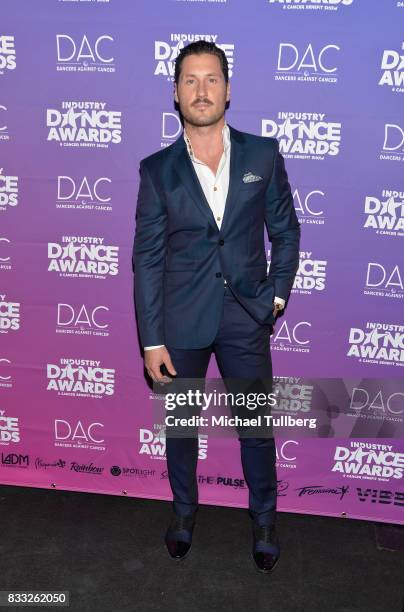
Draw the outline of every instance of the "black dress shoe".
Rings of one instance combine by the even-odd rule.
[[[182,560],[189,553],[192,542],[192,535],[195,522],[195,516],[193,515],[185,517],[174,515],[167,530],[165,537],[165,543],[170,557],[176,560]]]
[[[272,571],[279,559],[280,553],[280,547],[278,538],[275,529],[274,525],[266,525],[260,526],[253,523],[253,548],[252,555],[255,566],[258,571],[262,573],[268,573]]]

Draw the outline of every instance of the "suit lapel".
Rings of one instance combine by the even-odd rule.
[[[242,176],[244,165],[244,147],[241,138],[241,134],[236,130],[230,126],[231,145],[229,186],[221,229],[222,233],[229,222],[229,218],[237,203],[242,183]]]
[[[185,143],[180,149],[180,152],[175,165],[175,170],[191,197],[202,213],[206,216],[208,220],[215,229],[218,230],[216,222],[211,209],[200,184],[199,180],[189,156]],[[179,139],[183,139],[182,135]]]
[[[189,194],[199,209],[206,217],[210,224],[218,231],[219,231],[211,209],[200,184],[199,180],[189,156],[183,137],[182,135],[178,140],[179,153],[174,166],[175,170]],[[236,206],[242,182],[242,176],[244,164],[244,149],[241,133],[229,126],[230,130],[231,143],[229,188],[227,195],[223,219],[221,227],[222,232],[227,224],[232,211]]]

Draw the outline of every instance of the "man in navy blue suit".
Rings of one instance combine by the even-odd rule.
[[[269,337],[278,312],[284,307],[290,293],[298,265],[300,230],[283,161],[277,140],[240,132],[226,123],[225,110],[230,98],[227,60],[224,52],[212,43],[198,41],[183,48],[176,61],[174,94],[183,122],[184,132],[174,144],[142,160],[133,255],[136,311],[146,370],[155,383],[169,384],[173,377],[204,379],[212,351],[224,379],[272,380]],[[280,549],[275,527],[276,507],[276,451],[273,437],[247,437],[240,437],[242,467],[249,490],[249,511],[252,521],[252,553],[257,570],[269,572],[279,559]],[[189,552],[198,504],[198,490],[196,476],[198,441],[195,437],[166,437],[168,475],[173,495],[173,517],[164,538],[171,558],[182,559]],[[268,275],[264,239],[265,225],[271,242],[271,262]]]

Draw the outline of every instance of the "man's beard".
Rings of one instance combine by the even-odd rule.
[[[225,107],[223,107],[223,110],[219,110],[212,115],[208,116],[197,116],[193,115],[187,111],[184,112],[181,108],[180,104],[180,110],[181,114],[186,121],[191,125],[197,127],[205,127],[213,125],[217,123],[221,120],[225,113]]]

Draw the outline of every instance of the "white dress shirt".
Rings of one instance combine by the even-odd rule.
[[[229,185],[230,171],[230,156],[231,146],[230,131],[226,122],[222,130],[223,146],[223,152],[215,175],[208,165],[196,158],[193,151],[190,139],[184,130],[183,135],[190,158],[208,203],[211,209],[217,225],[220,230],[221,227]],[[273,301],[277,303],[283,308],[286,301],[281,298],[275,297]],[[163,345],[152,346],[144,347],[144,351],[165,346]],[[224,281],[225,286],[228,283]]]
[[[221,227],[229,185],[230,171],[230,156],[231,144],[229,127],[226,123],[222,129],[223,147],[223,151],[215,176],[209,166],[195,157],[190,140],[184,129],[184,137],[190,158],[206,198],[211,209],[217,225],[220,230]]]

